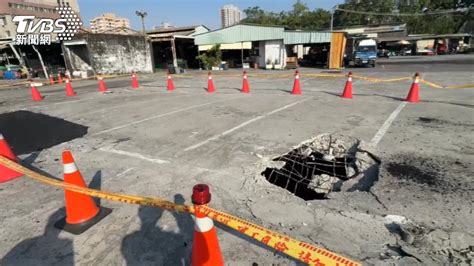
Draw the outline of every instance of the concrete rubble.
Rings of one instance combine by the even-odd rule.
[[[294,147],[288,155],[298,156],[314,165],[314,169],[310,170],[306,168],[296,169],[291,169],[291,171],[298,171],[303,175],[308,171],[314,172],[307,184],[307,188],[319,194],[326,196],[332,191],[354,191],[358,190],[367,191],[377,178],[379,160],[376,156],[362,148],[367,146],[363,141],[350,137],[339,134],[323,134],[305,141]],[[286,165],[285,161],[289,157],[285,155],[275,156],[272,161],[264,160],[268,163],[265,168],[281,169]],[[336,174],[335,166],[344,167],[341,174]],[[333,169],[333,174],[324,169],[328,167]],[[318,158],[319,154],[322,158]]]

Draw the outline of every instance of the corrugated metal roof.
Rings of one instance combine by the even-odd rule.
[[[250,25],[244,24],[238,24],[233,26],[201,34],[195,35],[195,45],[209,45],[229,43],[243,42],[269,40],[278,40],[282,39],[285,44],[321,43],[330,42],[331,36],[331,32],[301,31],[287,30],[283,27]]]

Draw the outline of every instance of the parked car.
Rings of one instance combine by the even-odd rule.
[[[422,55],[435,55],[435,54],[432,50],[428,49],[418,49],[417,52],[417,54]]]

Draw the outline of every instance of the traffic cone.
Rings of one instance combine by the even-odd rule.
[[[250,88],[248,78],[246,71],[244,71],[243,74],[243,84],[241,92],[244,93],[248,93],[250,92]]]
[[[32,98],[33,101],[42,101],[43,98],[39,91],[34,85],[31,81],[30,83]]]
[[[170,91],[174,90],[175,88],[171,74],[168,74],[167,79],[167,90]]]
[[[67,79],[65,80],[66,86],[66,96],[72,97],[70,96],[76,96],[77,94],[74,90],[69,79]]]
[[[349,72],[348,75],[348,79],[347,79],[343,93],[341,96],[341,98],[353,99],[352,92],[352,72]]]
[[[56,222],[54,226],[59,229],[78,235],[85,231],[92,226],[111,213],[111,209],[97,206],[91,196],[67,190],[65,190],[66,217]],[[82,176],[75,163],[71,152],[67,150],[62,153],[64,170],[64,182],[70,184],[85,188],[87,187]]]
[[[193,236],[192,255],[191,262],[193,266],[215,266],[224,265],[224,262],[217,236],[217,231],[213,223],[212,219],[203,214],[200,207],[209,203],[211,198],[208,185],[203,184],[199,184],[193,187],[192,201],[195,209],[195,230]]]
[[[296,70],[295,73],[295,78],[293,87],[292,92],[292,94],[297,95],[301,95],[301,88],[299,75],[299,71]]]
[[[61,84],[63,83],[62,75],[59,73],[58,76],[58,83]]]
[[[99,92],[107,92],[108,90],[107,86],[106,86],[105,82],[102,77],[98,77],[99,88]]]
[[[212,93],[215,92],[215,88],[211,72],[208,72],[208,89],[207,87],[208,93]]]
[[[416,103],[420,102],[419,95],[419,72],[415,73],[414,80],[411,86],[410,91],[406,99],[407,102]]]
[[[51,73],[49,77],[50,85],[54,85],[55,84],[54,77]]]
[[[2,134],[0,134],[0,156],[2,156],[14,162],[18,162],[17,158],[9,146],[7,142],[4,138]],[[10,169],[2,165],[0,165],[0,183],[6,182],[10,180],[14,179],[23,175],[23,174]]]
[[[131,85],[133,89],[138,89],[139,87],[139,83],[136,76],[135,72],[132,71],[131,78],[132,78],[132,82]]]

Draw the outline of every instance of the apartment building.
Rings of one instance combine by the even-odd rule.
[[[115,14],[111,13],[104,13],[102,16],[94,18],[95,19],[90,20],[90,27],[92,32],[95,33],[100,33],[110,31],[115,29],[124,27],[125,28],[130,28],[130,23],[128,18],[117,17]]]
[[[226,5],[221,8],[220,12],[221,16],[221,27],[223,28],[231,26],[239,23],[242,19],[242,12],[237,6],[233,5]]]

